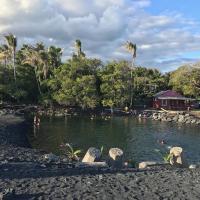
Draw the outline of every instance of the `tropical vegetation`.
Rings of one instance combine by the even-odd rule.
[[[141,66],[136,66],[135,62],[137,47],[134,43],[127,41],[124,45],[125,49],[131,54],[131,62],[125,60],[104,62],[96,58],[90,58],[84,53],[81,40],[77,39],[74,45],[74,52],[69,60],[63,61],[62,57],[63,53],[63,49],[55,46],[51,46],[47,47],[41,42],[34,44],[23,44],[21,47],[17,46],[17,39],[12,33],[4,36],[2,45],[0,47],[0,100],[4,102],[15,103],[31,103],[49,105],[60,105],[81,107],[83,109],[94,108],[103,106],[112,108],[125,106],[132,107],[139,105],[148,105],[148,103],[155,93],[161,90],[173,89],[187,96],[198,98],[200,97],[200,64],[190,65],[183,66],[172,72],[163,74],[157,69],[146,68]]]

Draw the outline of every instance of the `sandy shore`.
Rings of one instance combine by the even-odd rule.
[[[28,127],[22,118],[11,116],[3,116],[0,120],[0,179],[0,192],[4,192],[9,189],[13,191],[12,195],[4,196],[4,199],[52,199],[52,200],[59,199],[116,199],[123,200],[121,199],[156,200],[164,200],[171,199],[190,200],[200,199],[200,169],[181,169],[156,167],[145,170],[130,169],[116,170],[105,168],[98,169],[94,168],[75,168],[75,164],[67,162],[61,158],[55,162],[48,162],[43,159],[44,152],[26,147],[29,146],[25,133]]]

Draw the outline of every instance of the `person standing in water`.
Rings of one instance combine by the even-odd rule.
[[[38,115],[35,115],[34,118],[34,125],[39,127],[40,123],[40,119]]]
[[[37,132],[39,128],[40,124],[40,119],[37,113],[34,117],[34,123],[33,127],[34,125],[33,129],[34,127],[33,133],[34,131],[34,136],[36,139],[37,135]]]

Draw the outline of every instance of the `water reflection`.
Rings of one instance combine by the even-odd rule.
[[[59,145],[64,142],[72,143],[76,147],[85,150],[92,146],[99,147],[104,146],[105,153],[110,147],[118,147],[123,149],[127,158],[134,159],[139,161],[146,160],[158,160],[162,158],[155,153],[155,149],[161,149],[164,151],[168,151],[168,146],[182,146],[185,150],[190,160],[196,160],[200,154],[200,135],[198,126],[186,125],[181,125],[172,123],[153,121],[146,119],[138,119],[126,117],[116,117],[105,120],[104,118],[95,118],[92,120],[88,117],[74,117],[56,118],[58,119],[52,118],[46,118],[41,120],[40,128],[35,130],[30,136],[30,140],[33,146],[33,147],[43,149],[51,152],[58,153],[59,151]],[[162,140],[166,142],[161,145],[158,141]]]

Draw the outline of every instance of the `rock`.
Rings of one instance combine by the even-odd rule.
[[[50,162],[55,162],[59,160],[59,159],[60,158],[52,153],[48,154],[46,154],[44,155],[44,159],[49,161]]]
[[[170,154],[173,154],[175,156],[181,156],[181,155],[183,151],[184,150],[180,147],[172,147],[170,150]]]
[[[15,190],[13,188],[9,188],[7,189],[2,192],[0,192],[0,200],[4,200],[15,199]]]
[[[200,124],[200,120],[197,120],[196,123],[198,126]]]
[[[117,148],[111,148],[109,151],[109,155],[113,160],[117,160],[123,156],[123,151],[121,149]]]
[[[92,167],[97,168],[108,167],[107,163],[105,162],[81,162],[83,163],[79,162],[77,163],[76,163],[75,167],[84,167],[82,168],[87,167]]]
[[[180,147],[173,147],[170,149],[170,154],[171,156],[170,160],[170,164],[177,167],[186,167],[187,165],[186,160],[184,158],[183,153],[183,149]]]
[[[66,116],[62,113],[55,113],[54,116],[57,117],[61,117]]]
[[[156,162],[152,161],[146,161],[144,162],[140,162],[138,168],[140,169],[144,169],[148,167],[148,166],[152,166],[156,165]]]
[[[172,119],[168,117],[166,121],[168,122],[172,122]]]
[[[93,147],[90,147],[86,153],[82,161],[83,162],[92,163],[90,162],[95,162],[99,160],[101,156],[101,154],[100,150]]]
[[[185,122],[185,116],[183,115],[179,115],[178,122],[183,123]]]
[[[197,167],[198,166],[194,164],[190,164],[192,165],[189,165],[189,169],[196,169]]]
[[[160,162],[152,161],[145,161],[140,163],[139,162],[138,168],[140,169],[144,169],[148,167],[159,165],[168,165],[164,162]]]
[[[111,148],[109,151],[109,165],[110,165],[115,168],[119,168],[122,167],[123,163],[123,151],[121,149],[117,148]]]
[[[177,122],[179,118],[179,117],[180,116],[176,115],[172,118],[174,119],[172,120]]]

